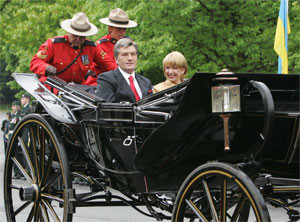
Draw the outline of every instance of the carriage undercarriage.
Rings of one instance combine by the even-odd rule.
[[[36,113],[27,116],[18,124],[10,141],[4,172],[4,193],[6,205],[7,221],[19,221],[19,216],[26,214],[28,221],[71,221],[78,207],[129,206],[141,213],[157,220],[188,221],[271,221],[266,203],[285,209],[291,222],[300,220],[300,213],[294,207],[300,202],[299,157],[299,110],[281,111],[275,103],[275,112],[271,110],[272,104],[261,102],[256,107],[257,99],[264,88],[260,84],[252,83],[244,89],[251,99],[244,102],[247,110],[240,114],[232,115],[230,133],[231,152],[224,151],[223,123],[221,118],[211,114],[207,107],[200,106],[197,102],[188,100],[190,91],[197,90],[199,81],[211,82],[214,76],[207,78],[200,75],[178,87],[144,100],[138,104],[106,104],[99,98],[93,97],[54,78],[47,81],[49,85],[60,90],[61,94],[56,96],[36,81],[36,87],[30,87],[22,82],[27,78],[35,79],[31,74],[15,74],[16,81],[41,102]],[[270,134],[277,135],[274,131],[273,119],[277,127],[283,121],[290,125],[286,131],[287,136],[275,143],[289,144],[284,161],[279,161],[271,155],[270,147],[274,146],[274,138],[270,139]],[[167,132],[176,128],[185,112],[187,106],[189,113],[185,134],[178,133],[182,142],[174,136],[170,145]],[[78,193],[72,181],[76,178],[81,178],[89,184],[89,191]],[[299,83],[297,88],[282,89],[286,94],[295,96],[291,101],[299,106]],[[17,180],[12,177],[16,167],[20,170],[26,180]],[[243,132],[250,133],[248,141],[244,141]],[[246,85],[243,77],[239,76],[241,85]],[[115,195],[110,189],[119,191],[122,195]],[[204,114],[200,119],[194,110]],[[148,211],[142,211],[138,206],[145,206]],[[204,152],[199,147],[211,147]],[[208,96],[211,92],[205,91],[202,96]],[[272,92],[276,103],[277,94]],[[25,161],[21,161],[20,155],[24,156]],[[243,142],[249,145],[241,148]],[[178,149],[171,149],[175,143]],[[210,95],[205,102],[210,103]],[[279,172],[278,166],[282,167],[283,171]],[[250,123],[256,125],[249,129]],[[188,140],[183,136],[188,133]],[[159,146],[167,148],[162,150]]]

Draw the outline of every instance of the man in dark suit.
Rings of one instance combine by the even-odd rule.
[[[150,94],[152,94],[152,86],[151,81],[147,78],[135,73],[135,69],[137,64],[138,56],[138,50],[137,46],[131,39],[127,38],[123,38],[118,41],[115,45],[114,50],[114,55],[118,68],[114,70],[98,75],[97,82],[97,88],[96,95],[101,97],[107,102],[125,102],[136,103],[137,101]]]
[[[21,100],[22,108],[20,114],[21,118],[25,117],[24,116],[33,112],[32,105],[31,107],[30,101],[31,97],[30,94],[26,93],[21,96]]]
[[[20,101],[17,100],[12,102],[12,108],[11,106],[12,111],[11,120],[8,124],[7,126],[8,128],[8,132],[6,135],[7,139],[9,140],[11,137],[14,131],[14,129],[17,124],[20,120],[20,115],[21,105]],[[15,165],[13,166],[14,170],[14,173],[13,178],[16,179],[21,179],[19,178],[25,179],[22,175],[21,171]],[[17,148],[15,155],[16,159],[24,166],[23,155],[19,148],[18,150]]]

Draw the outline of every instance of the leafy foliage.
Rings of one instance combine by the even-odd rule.
[[[277,57],[273,47],[277,21],[279,12],[280,0],[272,1],[262,0],[237,0],[233,1],[223,0],[216,1],[206,0],[95,0],[51,0],[14,0],[10,1],[0,0],[0,55],[1,67],[1,77],[7,81],[11,89],[19,89],[11,77],[12,72],[29,72],[29,64],[32,57],[37,51],[40,45],[50,37],[65,34],[64,30],[60,28],[60,22],[71,17],[77,12],[82,11],[88,15],[90,21],[99,28],[98,34],[90,38],[95,41],[107,33],[107,27],[99,22],[100,18],[108,16],[110,10],[119,7],[126,11],[131,19],[138,23],[138,27],[127,30],[127,34],[138,43],[140,53],[139,58],[138,71],[151,79],[154,84],[164,80],[162,69],[162,60],[169,52],[177,50],[183,53],[187,59],[189,66],[188,78],[192,76],[196,71],[205,72],[217,72],[224,68],[237,72],[277,73]],[[299,24],[300,4],[298,0],[289,0],[289,13],[292,32],[289,36],[289,73],[300,73],[300,28]],[[0,96],[9,92],[1,80],[0,89]]]

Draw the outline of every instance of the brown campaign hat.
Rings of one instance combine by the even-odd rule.
[[[69,33],[80,36],[90,36],[96,34],[98,31],[97,27],[94,24],[90,23],[88,18],[85,13],[81,12],[75,14],[72,19],[69,19],[65,20],[61,23],[61,27]]]
[[[110,26],[122,28],[132,28],[137,26],[137,23],[131,20],[129,20],[128,15],[126,12],[119,8],[118,8],[111,10],[108,18],[101,18],[99,21],[104,24]]]

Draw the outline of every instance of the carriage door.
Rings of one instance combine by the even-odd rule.
[[[135,156],[137,151],[136,146],[136,137],[135,133],[133,109],[133,104],[127,103],[124,104],[120,103],[102,103],[100,109],[100,114],[99,119],[102,123],[101,125],[104,130],[106,139],[105,146],[105,152],[104,156],[106,164],[106,167],[118,172],[120,172],[115,175],[118,175],[116,180],[113,180],[112,186],[117,189],[128,190],[132,192],[145,191],[144,178],[137,174],[131,172],[137,172],[133,165],[133,160]]]

